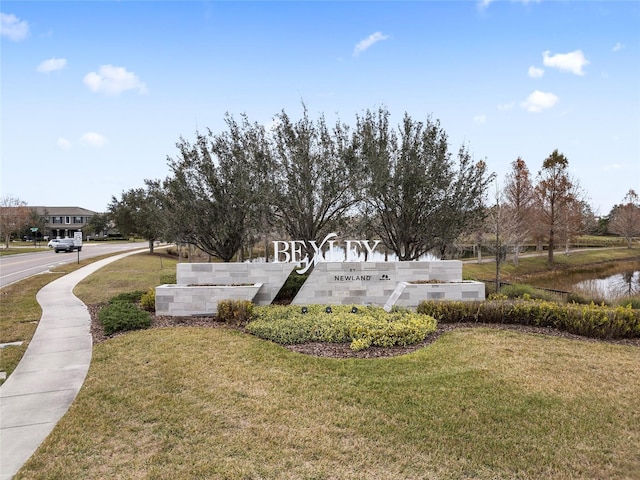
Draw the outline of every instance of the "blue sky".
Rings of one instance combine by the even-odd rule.
[[[143,185],[144,178],[161,179],[168,175],[167,157],[175,157],[180,136],[192,141],[196,130],[223,131],[225,112],[268,125],[283,108],[291,118],[300,118],[303,100],[314,119],[321,114],[354,126],[356,115],[386,105],[397,125],[406,111],[414,119],[438,118],[449,137],[452,152],[465,144],[476,159],[484,159],[502,182],[513,160],[522,156],[535,178],[545,158],[556,148],[568,158],[571,174],[579,181],[596,213],[605,214],[632,188],[640,192],[640,1],[555,1],[271,2],[121,1],[2,1],[0,42],[1,144],[0,196],[14,195],[30,205],[77,206],[104,212],[112,196]]]

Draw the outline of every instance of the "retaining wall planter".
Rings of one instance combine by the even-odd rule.
[[[231,262],[221,263],[178,263],[176,273],[176,284],[181,285],[195,284],[200,285],[206,284],[227,285],[242,283],[263,284],[254,300],[257,305],[270,305],[294,268],[295,264],[277,263],[235,263]]]
[[[459,282],[437,283],[420,283],[400,282],[385,304],[384,309],[389,312],[394,306],[416,309],[421,302],[427,300],[452,300],[463,301],[484,300],[485,296],[485,284],[482,282],[470,281],[463,281]]]
[[[249,285],[191,285],[167,284],[156,287],[155,291],[156,299],[156,314],[170,316],[212,316],[217,314],[217,304],[222,300],[242,300],[253,301],[261,287],[262,282]]]
[[[439,261],[383,262],[325,262],[317,264],[300,290],[292,303],[301,305],[310,304],[356,304],[384,306],[400,282],[425,281],[438,281],[448,285],[457,282],[462,283],[462,262],[455,260]]]

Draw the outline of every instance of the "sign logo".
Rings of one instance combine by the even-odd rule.
[[[302,274],[306,273],[310,268],[318,263],[330,261],[329,262],[359,261],[360,252],[366,252],[366,258],[370,258],[378,245],[380,244],[380,240],[371,241],[369,240],[346,240],[344,243],[342,258],[335,258],[337,249],[335,239],[338,234],[334,232],[329,234],[318,244],[314,239],[306,242],[301,240],[283,241],[273,241],[274,247],[274,263],[296,263],[301,265],[300,269],[296,270],[297,273]],[[303,248],[310,244],[312,251],[312,258],[307,254],[303,257]]]

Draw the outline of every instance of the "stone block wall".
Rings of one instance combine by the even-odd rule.
[[[467,281],[460,282],[437,284],[419,284],[404,282],[400,282],[392,294],[384,305],[385,310],[390,311],[394,305],[407,308],[416,309],[423,300],[454,300],[461,301],[484,300],[485,296],[485,286],[483,282]]]
[[[462,282],[462,262],[455,260],[448,261],[388,262],[364,262],[318,263],[293,301],[294,304],[367,304],[384,306],[400,282],[437,280],[445,282]]]
[[[177,285],[228,285],[248,283],[261,283],[262,287],[254,298],[254,303],[261,305],[270,305],[294,268],[295,264],[285,263],[178,263],[177,268]]]
[[[156,287],[156,314],[170,316],[216,315],[218,302],[222,300],[244,300],[253,301],[263,284],[258,284],[253,285],[239,286],[192,286],[169,284]]]

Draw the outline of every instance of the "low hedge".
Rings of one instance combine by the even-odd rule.
[[[254,305],[251,301],[243,300],[222,300],[218,302],[216,319],[218,321],[236,325],[242,325],[249,321],[253,314]]]
[[[542,327],[552,327],[575,334],[595,338],[611,339],[640,337],[640,311],[633,309],[629,306],[610,307],[602,305],[561,304],[542,300],[491,300],[483,302],[433,301],[424,301],[419,306],[416,312],[434,317],[440,322],[445,323],[477,322],[486,323],[518,324]]]
[[[425,339],[428,334],[436,330],[436,322],[434,318],[406,310],[398,310],[387,314],[382,308],[345,306],[326,307],[319,305],[312,305],[307,307],[270,305],[265,307],[257,307],[254,311],[254,317],[246,326],[247,331],[259,337],[283,344],[295,344],[311,342],[351,343],[351,348],[356,351],[365,349],[371,346],[380,346],[387,347],[399,345],[404,346],[417,343]]]
[[[103,326],[106,335],[110,335],[117,332],[148,328],[151,324],[151,318],[150,313],[139,309],[135,304],[128,301],[113,301],[99,311],[99,318]]]

